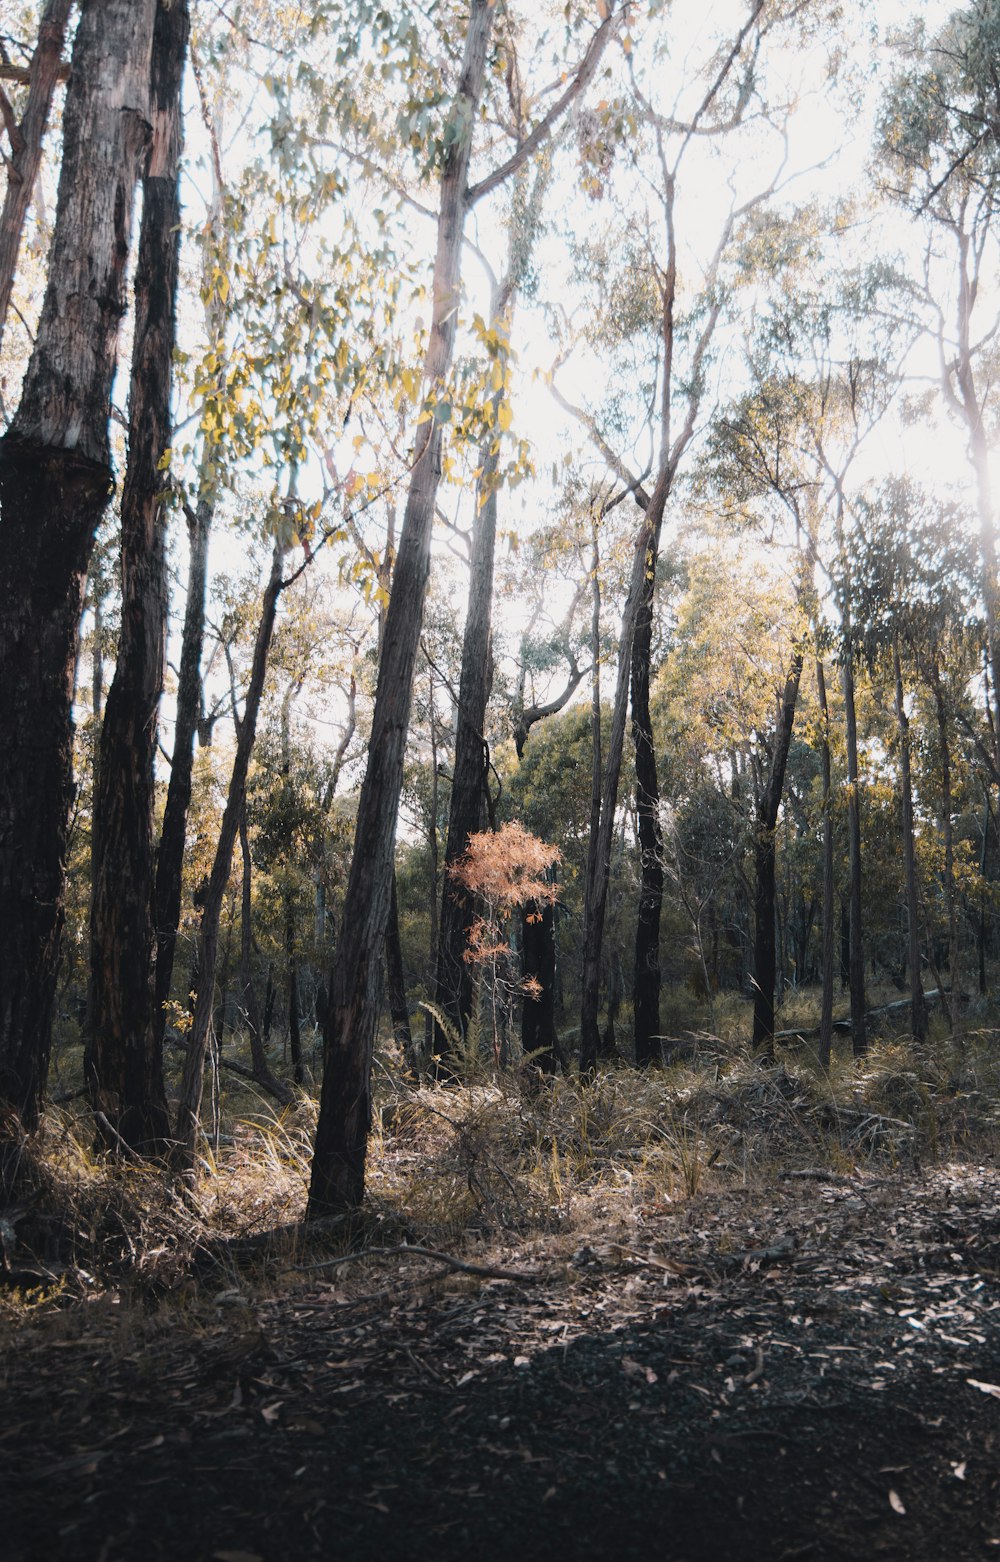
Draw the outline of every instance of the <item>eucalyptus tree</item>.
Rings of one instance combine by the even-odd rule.
[[[922,948],[931,944],[920,937],[921,908],[931,897],[919,883],[916,806],[913,778],[912,696],[924,680],[933,696],[940,747],[941,824],[944,841],[944,876],[949,962],[952,981],[951,999],[944,998],[954,1032],[957,1028],[960,955],[955,893],[950,722],[941,675],[938,646],[968,621],[973,563],[971,541],[963,524],[965,517],[955,504],[937,502],[907,479],[888,479],[856,500],[857,529],[856,566],[857,628],[865,658],[871,666],[881,657],[890,660],[897,734],[912,1033],[918,1041],[926,1037],[927,1009],[921,980]]]
[[[992,280],[1000,257],[1000,152],[997,131],[1000,97],[996,64],[1000,50],[1000,9],[995,0],[969,0],[934,34],[917,21],[898,43],[898,64],[883,100],[876,150],[883,189],[914,218],[922,244],[922,262],[913,279],[914,292],[938,357],[938,379],[945,407],[966,437],[974,480],[979,524],[980,586],[984,609],[991,687],[994,785],[1000,783],[1000,586],[990,454],[999,422],[994,369],[999,316]]]
[[[368,767],[360,795],[354,853],[324,1029],[325,1068],[309,1198],[310,1216],[342,1213],[357,1208],[362,1200],[371,1106],[371,1069],[378,996],[378,965],[391,896],[393,846],[411,694],[430,560],[431,530],[441,471],[443,432],[454,411],[447,389],[458,322],[463,228],[467,211],[521,168],[551,132],[592,76],[606,40],[618,32],[624,13],[609,8],[580,60],[557,85],[550,105],[534,120],[517,149],[476,180],[470,173],[474,135],[480,117],[488,53],[494,45],[498,62],[506,58],[502,27],[495,32],[496,8],[484,0],[473,0],[465,17],[462,57],[443,94],[448,105],[442,124],[437,111],[443,93],[436,88],[433,101],[410,107],[406,116],[437,185],[438,213],[430,327],[424,364],[424,415],[416,430],[408,493],[383,638]]]
[[[111,0],[83,5],[74,41],[72,73],[67,93],[58,201],[44,303],[17,411],[0,445],[0,732],[0,1104],[30,1129],[37,1120],[46,1080],[64,898],[67,819],[72,793],[72,703],[78,627],[87,567],[95,533],[112,489],[109,431],[111,389],[116,369],[135,192],[150,132],[149,83],[156,0]]]
[[[861,798],[854,674],[858,647],[853,624],[853,495],[860,453],[892,406],[912,336],[900,311],[900,280],[883,262],[860,267],[838,251],[839,214],[825,224],[809,209],[784,220],[765,216],[748,247],[755,264],[774,269],[781,278],[770,300],[754,314],[746,334],[746,360],[750,386],[721,416],[711,437],[708,465],[721,508],[733,524],[752,527],[773,546],[789,549],[798,598],[814,643],[823,785],[824,860],[821,1055],[827,1061],[832,1036],[834,855],[830,717],[823,657],[831,642],[830,606],[838,617],[847,753],[847,803],[850,868],[850,972],[853,1044],[858,1055],[866,1049],[862,917]],[[773,1046],[775,961],[774,926],[774,839],[803,654],[800,645],[792,658],[772,771],[758,828],[755,1045],[767,1054]]]
[[[0,67],[0,112],[10,149],[5,157],[7,184],[0,216],[0,347],[3,341],[5,323],[12,296],[23,231],[41,165],[44,138],[57,83],[66,73],[62,57],[73,0],[46,0],[39,14],[37,43],[26,68]],[[24,88],[24,101],[18,112],[4,87],[13,79]]]
[[[186,0],[159,0],[153,36],[150,96],[152,130],[143,180],[143,205],[136,278],[136,304],[129,400],[129,446],[121,509],[121,624],[116,663],[102,723],[93,806],[91,958],[87,1027],[87,1072],[100,1133],[135,1150],[163,1150],[169,1129],[155,1003],[156,926],[155,911],[154,759],[164,664],[167,593],[164,465],[172,435],[171,397],[180,242],[181,85],[186,61],[190,17]]]
[[[642,874],[634,972],[636,1061],[649,1064],[659,1058],[660,922],[663,891],[663,855],[656,756],[648,707],[658,558],[665,512],[687,452],[699,429],[719,327],[735,287],[741,235],[755,211],[774,197],[784,173],[788,107],[770,98],[763,60],[768,46],[792,40],[802,7],[754,0],[743,23],[726,36],[711,30],[684,55],[683,81],[671,67],[678,41],[654,5],[630,56],[628,84],[587,126],[580,151],[594,193],[599,196],[621,135],[635,195],[612,245],[605,241],[582,245],[579,271],[598,286],[592,346],[615,355],[612,387],[618,404],[582,415],[595,443],[633,495],[641,511],[631,583],[622,624],[611,730],[603,770],[601,806],[589,866],[581,1027],[581,1067],[591,1069],[597,1056],[600,962],[612,836],[629,700],[637,771],[636,803]],[[645,472],[624,441],[637,422],[649,451]],[[714,182],[721,195],[706,222],[704,191]],[[726,178],[717,177],[723,153],[730,160]],[[688,245],[693,252],[681,268],[679,254]]]

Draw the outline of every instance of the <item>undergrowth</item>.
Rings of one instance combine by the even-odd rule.
[[[811,1168],[845,1176],[946,1162],[990,1159],[1000,1146],[1000,1049],[995,1031],[967,1035],[960,1049],[943,1039],[919,1047],[905,1040],[879,1041],[860,1065],[840,1050],[827,1074],[807,1049],[779,1051],[777,1063],[764,1067],[735,1042],[711,1038],[686,1061],[649,1073],[614,1064],[589,1082],[572,1075],[546,1080],[530,1066],[499,1074],[481,1069],[461,1085],[413,1085],[389,1046],[379,1057],[365,1216],[361,1225],[324,1240],[381,1246],[410,1242],[436,1248],[569,1249],[583,1239],[637,1227],[650,1210],[704,1198],[735,1185],[761,1194],[784,1172]],[[136,1166],[96,1152],[84,1107],[52,1109],[25,1154],[32,1158],[29,1197],[0,1221],[3,1268],[0,1314],[13,1322],[99,1294],[141,1306],[165,1297],[184,1308],[306,1283],[304,1215],[316,1105],[306,1092],[285,1109],[245,1085],[227,1099],[218,1146],[204,1149],[195,1193],[179,1191],[159,1168]]]

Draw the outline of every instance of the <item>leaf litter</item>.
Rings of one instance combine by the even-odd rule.
[[[918,1562],[978,1556],[1000,1533],[1000,1178],[994,1167],[954,1166],[875,1177],[781,1179],[774,1187],[706,1189],[683,1201],[646,1207],[628,1227],[592,1231],[584,1248],[558,1232],[504,1240],[463,1253],[463,1268],[401,1246],[337,1268],[335,1286],[319,1272],[296,1274],[279,1294],[256,1298],[227,1279],[216,1310],[172,1295],[141,1317],[106,1300],[63,1316],[64,1337],[53,1339],[45,1317],[21,1326],[6,1355],[0,1411],[6,1553],[13,1562],[34,1558],[318,1558],[363,1558],[542,1557],[559,1545],[577,1558],[646,1557],[653,1542],[678,1562],[724,1557],[848,1559],[862,1554]]]

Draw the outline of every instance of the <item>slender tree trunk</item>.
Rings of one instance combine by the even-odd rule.
[[[468,602],[463,640],[453,771],[437,949],[435,1004],[459,1034],[464,1037],[472,1010],[473,986],[471,969],[464,957],[475,914],[474,898],[449,871],[465,851],[470,836],[482,828],[488,759],[484,728],[492,677],[491,637],[497,508],[498,434],[480,448],[476,511],[473,524]],[[433,1050],[447,1062],[452,1048],[442,1027],[435,1026]],[[502,324],[502,301],[495,295],[490,317],[493,330]],[[500,403],[494,398],[494,427]]]
[[[20,123],[12,129],[10,155],[7,161],[7,186],[0,221],[0,348],[12,294],[24,224],[41,164],[43,142],[56,84],[59,78],[63,47],[72,0],[47,0],[40,16],[38,42],[30,63],[27,102]]]
[[[257,721],[282,580],[283,547],[275,542],[269,579],[264,595],[256,637],[250,677],[223,818],[204,905],[198,943],[198,983],[193,1020],[182,1079],[177,1122],[174,1159],[177,1169],[189,1172],[193,1167],[199,1126],[205,1062],[211,1038],[220,920],[245,793],[247,776],[256,735]]]
[[[842,679],[846,726],[847,754],[849,865],[849,943],[848,966],[853,1054],[857,1059],[866,1055],[868,1049],[864,971],[864,956],[862,910],[862,857],[860,811],[860,791],[852,637],[849,622],[845,626],[845,646]]]
[[[395,1040],[400,1049],[407,1072],[414,1079],[419,1079],[420,1061],[413,1043],[406,993],[405,977],[399,928],[396,874],[394,869],[392,877],[390,909],[385,938],[387,992]]]
[[[659,814],[659,792],[657,766],[649,704],[655,563],[649,571],[633,647],[631,677],[631,709],[636,771],[636,804],[641,866],[641,878],[635,948],[634,977],[634,1030],[635,1062],[638,1067],[660,1064],[662,1060],[660,1029],[660,928],[664,881],[662,832]]]
[[[161,1042],[166,1022],[166,1004],[169,999],[180,916],[187,813],[191,799],[194,744],[200,716],[202,692],[200,670],[204,633],[208,551],[214,505],[210,496],[201,497],[194,511],[188,511],[189,559],[187,593],[181,649],[171,767],[156,864],[155,903],[157,938],[155,981],[155,1022]]]
[[[908,927],[908,956],[910,972],[911,1006],[911,1027],[914,1040],[922,1043],[927,1033],[927,1012],[922,985],[918,911],[918,892],[916,868],[909,720],[905,709],[903,680],[898,635],[893,636],[893,664],[895,687],[895,708],[900,744],[902,823]]]
[[[284,935],[288,1005],[288,1027],[289,1049],[295,1083],[301,1086],[305,1081],[301,1041],[300,1004],[295,908],[295,899],[290,880],[291,863],[289,863],[283,895]],[[289,686],[282,701],[281,714],[281,742],[282,786],[286,804],[286,810],[290,815],[292,798],[291,777],[291,706],[301,689],[301,679]]]
[[[305,1082],[305,1077],[302,1054],[298,970],[295,934],[294,902],[291,895],[286,892],[284,926],[287,989],[288,997],[288,1025],[289,1051],[295,1084],[301,1085]]]
[[[267,1062],[262,1024],[253,976],[252,955],[253,946],[252,925],[252,861],[246,817],[246,800],[244,795],[238,821],[238,830],[242,863],[241,898],[240,979],[241,1002],[249,1039],[254,1080],[283,1104],[290,1104],[294,1097],[288,1086],[274,1076]]]
[[[776,831],[792,734],[803,660],[801,653],[795,651],[786,681],[776,728],[770,769],[762,798],[757,822],[755,900],[755,926],[753,1050],[773,1059],[776,967]]]
[[[182,136],[180,105],[189,27],[188,4],[159,2],[153,39],[151,97],[154,130],[146,169],[136,283],[136,316],[129,404],[129,452],[121,512],[122,619],[117,661],[103,719],[93,818],[93,869],[88,1033],[91,1095],[98,1120],[110,1123],[109,1149],[118,1139],[144,1154],[164,1150],[169,1129],[155,1002],[154,815],[154,759],[164,660],[167,593],[161,459],[171,440],[171,390],[180,235],[179,171]]]
[[[42,313],[19,408],[0,446],[0,796],[0,1115],[10,1111],[29,1129],[37,1122],[47,1076],[59,941],[63,922],[67,823],[72,795],[72,706],[78,626],[94,533],[110,497],[109,417],[121,319],[125,311],[125,271],[130,244],[134,191],[148,139],[149,68],[156,0],[107,0],[83,5],[74,45],[73,72],[67,96],[58,207]]]
[[[949,738],[947,713],[939,671],[935,664],[931,677],[938,726],[941,761],[941,815],[944,850],[944,875],[948,930],[948,962],[951,990],[947,1003],[947,1011],[953,1039],[959,1037],[961,1030],[961,954],[959,939],[954,863],[954,844],[951,748]]]
[[[835,953],[834,888],[834,844],[832,802],[832,774],[829,709],[824,668],[821,658],[817,658],[816,667],[817,698],[820,712],[821,731],[820,740],[822,786],[823,856],[821,958],[821,1011],[819,1045],[819,1059],[822,1067],[829,1068],[832,1051]]]
[[[555,979],[556,973],[555,906],[553,902],[528,902],[522,920],[522,970],[524,979],[532,984],[524,993],[522,1009],[522,1050],[525,1056],[532,1055],[535,1066],[548,1074],[556,1074],[559,1054],[555,1023]]]
[[[360,795],[354,850],[344,909],[343,930],[331,982],[324,1036],[325,1065],[308,1208],[311,1217],[355,1211],[362,1201],[371,1109],[371,1065],[378,1006],[379,964],[391,894],[393,848],[413,681],[430,561],[430,536],[441,470],[441,425],[433,417],[420,427],[387,615],[373,718],[368,767]],[[455,337],[463,227],[472,133],[477,114],[495,11],[489,0],[471,0],[460,85],[449,126],[452,136],[442,164],[431,330],[424,375],[432,398],[439,395],[451,363]]]
[[[595,892],[598,878],[597,855],[601,818],[602,782],[604,764],[601,707],[600,640],[601,628],[600,547],[598,514],[594,509],[591,516],[592,529],[591,584],[591,647],[592,665],[591,688],[591,787],[585,898],[585,904]],[[581,1032],[581,1073],[595,1069],[600,1040],[596,1034],[596,1019],[599,1003],[600,950],[596,959],[584,962],[582,979],[585,1008],[588,1016],[588,1032],[585,1038]],[[591,1010],[594,1016],[592,1028],[590,1022]]]

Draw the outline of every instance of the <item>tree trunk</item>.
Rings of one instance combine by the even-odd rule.
[[[834,900],[834,845],[832,803],[832,768],[829,735],[829,708],[823,662],[817,657],[816,668],[817,696],[821,722],[820,745],[821,751],[823,846],[823,880],[821,964],[821,1011],[819,1045],[819,1060],[823,1068],[829,1068],[832,1051],[835,947]]]
[[[191,798],[194,744],[201,710],[201,661],[204,631],[208,551],[213,513],[213,500],[203,495],[194,511],[188,511],[189,559],[187,591],[176,704],[174,739],[166,801],[156,862],[155,907],[157,937],[155,984],[155,1021],[161,1042],[166,1022],[166,1004],[169,1000],[180,915],[187,814]]]
[[[56,223],[42,314],[18,409],[0,448],[0,747],[0,1111],[13,1111],[29,1129],[36,1124],[47,1077],[55,980],[63,917],[68,810],[72,799],[72,701],[77,637],[85,577],[96,528],[110,497],[109,417],[121,319],[125,311],[125,271],[130,244],[134,190],[148,138],[149,67],[156,0],[92,0],[81,9],[65,112],[63,154]]]
[[[611,850],[628,707],[632,653],[638,621],[646,597],[647,573],[655,569],[657,543],[670,482],[669,470],[662,468],[639,527],[620,637],[618,670],[606,758],[603,766],[600,793],[600,817],[596,832],[592,830],[588,850],[587,880],[585,897],[581,1016],[581,1073],[594,1072],[600,1045],[599,1023],[600,967],[610,870]]]
[[[12,294],[24,224],[40,168],[43,142],[59,71],[72,0],[46,0],[39,22],[38,42],[30,63],[27,100],[21,121],[11,133],[11,149],[7,167],[7,187],[0,219],[0,348],[3,342],[4,328]]]
[[[662,1063],[660,1024],[660,928],[664,881],[662,832],[659,814],[659,792],[657,766],[649,704],[655,561],[648,570],[632,654],[631,683],[632,734],[635,748],[637,821],[641,864],[641,880],[635,946],[634,979],[634,1030],[635,1062],[638,1067]]]
[[[415,664],[430,563],[431,530],[441,470],[441,425],[432,417],[419,429],[382,647],[367,770],[360,797],[352,865],[345,902],[342,936],[332,977],[324,1038],[325,1065],[308,1207],[311,1218],[356,1210],[362,1201],[371,1109],[371,1068],[378,1000],[379,962],[391,893],[393,847]],[[472,0],[458,94],[448,126],[453,135],[442,163],[432,324],[424,373],[431,397],[439,396],[452,359],[456,326],[463,225],[471,145],[495,11],[489,0]]]
[[[171,441],[171,392],[180,232],[179,167],[182,137],[180,103],[189,27],[188,4],[159,2],[153,39],[151,97],[154,130],[146,169],[136,283],[136,316],[129,404],[129,455],[122,502],[121,548],[122,610],[118,656],[101,729],[100,758],[94,799],[91,952],[88,1029],[91,1096],[99,1123],[110,1123],[109,1148],[119,1139],[142,1153],[163,1151],[169,1130],[155,1002],[154,815],[154,759],[164,660],[167,593],[161,460]]]
[[[182,1080],[178,1113],[174,1159],[177,1169],[189,1172],[193,1166],[199,1125],[205,1061],[210,1045],[221,912],[244,801],[247,775],[256,735],[256,727],[282,579],[283,546],[276,540],[256,636],[250,678],[221,828],[204,904],[198,943],[198,983],[194,1014]]]
[[[755,853],[755,913],[753,1050],[770,1059],[774,1054],[774,1034],[776,955],[776,829],[792,735],[803,657],[795,651],[787,678],[778,718],[769,773],[760,806]]]
[[[407,1072],[414,1081],[420,1078],[420,1061],[412,1037],[406,993],[405,977],[399,929],[397,889],[395,870],[393,870],[391,889],[390,912],[387,924],[385,942],[387,992],[395,1039],[401,1053]]]
[[[953,1039],[958,1038],[961,1032],[961,955],[959,940],[956,890],[954,868],[954,833],[952,815],[952,766],[946,706],[938,669],[935,664],[932,671],[932,683],[938,727],[941,758],[941,814],[944,849],[944,874],[948,929],[948,965],[950,976],[951,994],[947,1001],[947,1013]]]
[[[241,1001],[251,1050],[253,1079],[284,1105],[290,1104],[294,1098],[292,1092],[286,1084],[275,1077],[269,1067],[266,1056],[263,1031],[252,970],[252,862],[246,818],[245,794],[237,823],[242,862],[241,899],[240,980]]]
[[[910,972],[911,1006],[911,1028],[914,1041],[921,1042],[927,1038],[927,1012],[921,978],[921,962],[918,913],[918,893],[916,869],[909,721],[905,709],[901,659],[897,634],[893,636],[893,663],[895,686],[895,706],[900,745],[902,823],[908,927],[908,956]]]
[[[471,547],[469,592],[463,642],[453,770],[437,950],[435,1004],[463,1038],[472,1012],[473,986],[471,969],[464,957],[475,914],[474,898],[449,872],[465,851],[470,836],[482,828],[489,751],[484,736],[486,711],[492,680],[492,615],[497,506],[497,473],[499,460],[498,397],[493,400],[495,435],[480,450],[480,471]],[[447,1061],[451,1047],[443,1028],[435,1026],[434,1051]],[[502,299],[495,294],[491,311],[491,329],[502,326]]]
[[[849,864],[850,885],[849,894],[849,942],[848,969],[850,996],[852,1046],[855,1058],[865,1057],[868,1049],[864,973],[864,952],[862,922],[862,862],[857,725],[854,680],[852,636],[849,623],[845,627],[845,644],[842,683],[845,708],[847,752]]]
[[[553,902],[528,902],[522,920],[522,970],[524,978],[532,984],[524,993],[522,1009],[522,1050],[543,1073],[556,1074],[559,1056],[555,1024],[555,980],[556,972],[555,907]]]

